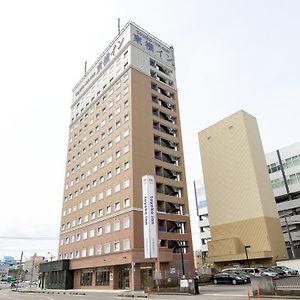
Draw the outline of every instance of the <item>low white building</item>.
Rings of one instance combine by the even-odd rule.
[[[266,160],[275,199],[280,217],[285,240],[288,252],[290,258],[300,258],[300,142],[280,149],[270,153],[266,154]]]
[[[199,179],[199,180],[194,181],[194,187],[196,203],[197,210],[197,214],[199,218],[200,240],[200,250],[201,256],[200,263],[202,260],[202,264],[204,264],[205,258],[207,256],[208,252],[208,247],[207,242],[212,239],[211,238],[208,215],[207,203],[205,193],[204,183],[203,179]]]

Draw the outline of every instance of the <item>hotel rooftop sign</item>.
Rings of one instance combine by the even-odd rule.
[[[74,88],[73,91],[75,98],[77,98],[94,79],[103,74],[107,69],[110,64],[110,62],[114,60],[129,43],[137,47],[148,54],[157,58],[169,66],[174,67],[174,55],[173,48],[167,45],[144,30],[133,23],[129,21],[120,33],[112,42],[101,55]]]

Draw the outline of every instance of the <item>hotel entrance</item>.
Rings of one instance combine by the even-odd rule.
[[[152,291],[153,286],[153,282],[152,267],[151,265],[143,265],[140,267],[141,285],[141,289],[143,289],[146,291],[147,291],[149,287]]]

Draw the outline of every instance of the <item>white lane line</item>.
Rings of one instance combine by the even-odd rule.
[[[28,297],[29,296],[33,296],[40,297],[36,300],[44,300],[45,298],[49,300],[54,300],[54,299],[48,296],[44,295],[40,295],[36,293],[29,293]]]
[[[200,295],[210,296],[214,296],[227,297],[225,296],[230,297],[247,297],[247,295],[243,294],[223,294],[217,293],[219,294],[215,293],[200,293]]]

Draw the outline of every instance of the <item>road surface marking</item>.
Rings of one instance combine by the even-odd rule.
[[[229,297],[244,297],[248,296],[245,294],[228,294],[212,293],[200,293],[200,295],[213,296],[217,296],[224,297],[228,296]]]

